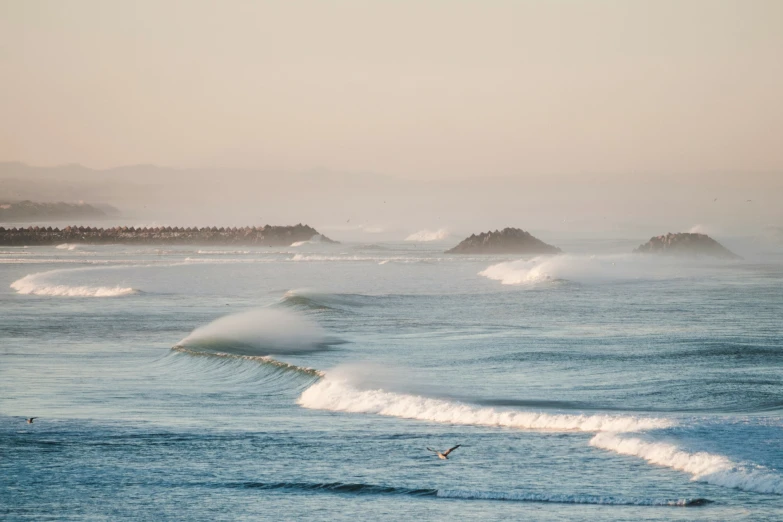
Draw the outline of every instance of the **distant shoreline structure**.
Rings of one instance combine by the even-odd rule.
[[[561,249],[544,242],[521,229],[508,227],[501,230],[491,231],[472,235],[461,242],[456,246],[446,251],[445,254],[511,254],[534,255],[550,255],[563,253]]]
[[[316,229],[306,225],[298,224],[291,226],[285,226],[209,227],[132,227],[122,226],[107,228],[68,226],[62,229],[50,227],[32,226],[24,228],[8,228],[0,227],[0,246],[43,246],[67,243],[100,244],[174,244],[289,246],[294,243],[316,239],[324,243],[338,243],[320,234]]]
[[[743,258],[729,250],[708,235],[699,233],[668,233],[664,235],[654,236],[646,243],[634,249],[633,253],[660,255],[693,256],[706,256],[724,259],[739,260]]]

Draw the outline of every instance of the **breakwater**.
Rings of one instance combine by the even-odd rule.
[[[307,241],[315,238],[324,242],[335,243],[310,226],[298,224],[293,226],[203,227],[118,227],[104,228],[77,226],[68,226],[62,229],[50,227],[32,226],[24,228],[8,228],[0,227],[0,246],[19,246],[54,245],[66,243],[119,244],[185,244],[230,245],[285,246],[300,241]]]

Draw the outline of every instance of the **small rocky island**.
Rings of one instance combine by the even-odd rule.
[[[562,253],[561,249],[543,242],[525,231],[517,228],[506,228],[500,231],[496,230],[478,234],[473,234],[445,253],[452,254],[522,254],[537,255]]]
[[[729,250],[706,234],[694,233],[668,233],[664,235],[652,237],[649,241],[635,249],[633,253],[645,253],[684,256],[706,256],[724,259],[743,259]]]
[[[32,226],[25,228],[8,228],[0,227],[0,246],[21,246],[54,245],[66,243],[115,244],[159,244],[240,245],[263,246],[288,246],[295,242],[308,241],[315,238],[324,243],[336,243],[310,226],[300,224],[293,226],[233,227],[138,227],[125,227],[101,228],[77,226],[69,226],[62,229],[49,227]]]

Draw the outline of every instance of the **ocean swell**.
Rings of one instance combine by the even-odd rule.
[[[331,482],[325,483],[289,482],[268,483],[247,482],[232,484],[228,487],[267,490],[292,490],[312,492],[365,495],[397,495],[469,500],[486,500],[553,503],[610,505],[655,506],[688,507],[704,505],[712,502],[702,498],[661,499],[651,498],[628,498],[609,496],[577,495],[527,492],[515,491],[507,492],[472,490],[451,490],[431,488],[415,488],[356,483]]]

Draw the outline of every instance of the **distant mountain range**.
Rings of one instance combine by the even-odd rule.
[[[120,213],[117,209],[108,205],[96,206],[84,203],[68,203],[62,202],[44,203],[25,200],[17,202],[0,202],[0,222],[27,222],[50,221],[59,221],[77,219],[96,219],[107,218]]]

